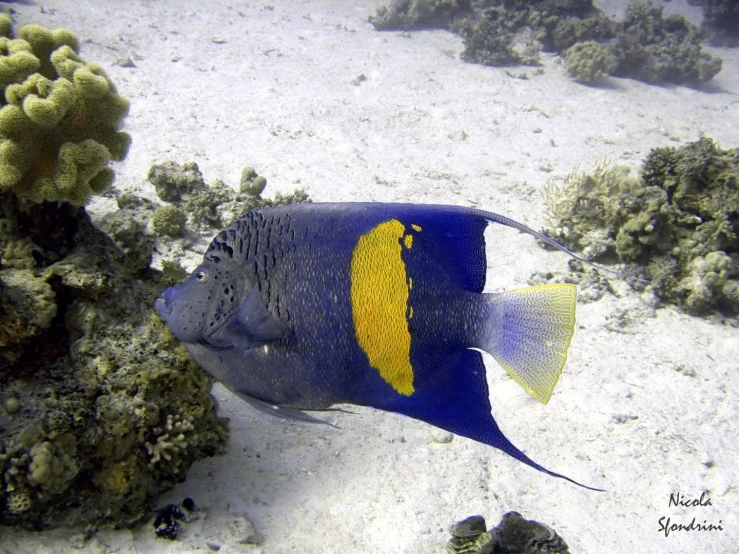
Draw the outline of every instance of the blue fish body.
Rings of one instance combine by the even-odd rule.
[[[239,218],[214,238],[201,264],[184,283],[166,290],[155,308],[202,367],[245,400],[276,415],[312,420],[299,410],[320,410],[343,403],[369,406],[406,415],[490,445],[543,472],[575,482],[532,461],[502,434],[491,414],[485,367],[478,349],[488,351],[532,395],[546,403],[563,367],[574,328],[576,289],[573,285],[547,285],[499,294],[483,294],[487,270],[484,231],[489,222],[501,223],[534,235],[565,250],[554,241],[510,219],[489,212],[453,206],[368,203],[308,203],[252,211]]]

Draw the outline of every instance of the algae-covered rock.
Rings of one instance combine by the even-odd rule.
[[[171,161],[166,161],[162,163],[152,165],[149,170],[147,178],[154,187],[158,197],[164,202],[177,202],[189,195],[207,188],[205,182],[197,164],[193,162],[187,162],[181,165]]]
[[[11,191],[20,197],[37,203],[63,201],[79,206],[86,204],[91,195],[103,193],[113,181],[114,173],[107,163],[125,158],[130,141],[130,136],[119,130],[122,120],[128,112],[128,101],[120,96],[100,65],[88,62],[79,56],[78,41],[74,33],[64,29],[51,30],[35,25],[26,25],[20,29],[18,40],[0,36],[0,88],[4,92],[0,101],[0,190]],[[10,21],[6,14],[0,14],[0,27],[10,27]]]
[[[136,276],[147,270],[151,264],[154,245],[154,240],[146,231],[146,222],[135,216],[131,209],[120,209],[110,214],[107,214],[100,223],[101,227],[123,252],[124,256],[122,265],[124,270],[131,275]]]
[[[703,8],[703,13],[704,17],[702,25],[702,31],[709,36],[712,43],[730,46],[736,46],[739,42],[739,3],[734,0],[691,0],[691,3],[700,4]]]
[[[447,546],[447,551],[454,554],[460,553],[471,554],[569,554],[569,549],[565,541],[553,530],[549,527],[533,520],[526,520],[517,512],[513,511],[505,513],[499,525],[487,531],[484,517],[478,515],[469,517],[452,526],[450,530],[452,537]]]
[[[13,244],[25,239],[30,246],[22,262],[0,268],[0,394],[5,409],[0,411],[0,525],[20,525],[37,529],[55,526],[130,525],[146,515],[161,493],[182,480],[195,460],[224,451],[227,434],[226,421],[217,417],[209,393],[212,381],[196,364],[153,311],[154,302],[167,285],[155,270],[132,272],[127,267],[127,256],[110,238],[93,226],[84,210],[67,204],[29,203],[8,192],[0,193],[0,243]]]
[[[465,40],[465,48],[461,55],[463,60],[484,65],[501,66],[525,64],[530,65],[537,65],[539,61],[539,52],[540,48],[531,35],[525,36],[521,41],[516,40],[516,30],[511,30],[499,15],[491,15],[498,12],[489,11],[477,21],[473,22],[469,20],[463,22],[457,27],[461,35]]]
[[[631,174],[629,168],[599,164],[592,173],[573,172],[558,183],[550,180],[544,192],[549,216],[546,232],[570,248],[581,251],[591,259],[614,254],[623,262],[639,264],[652,282],[655,292],[662,300],[677,303],[696,315],[717,309],[726,314],[739,313],[739,299],[736,294],[739,274],[739,149],[721,150],[711,139],[703,138],[679,148],[654,148],[644,160],[640,177]]]
[[[219,209],[223,204],[227,203],[233,194],[220,182],[216,182],[212,187],[207,185],[196,163],[190,162],[179,165],[171,161],[167,161],[162,163],[153,165],[149,170],[148,179],[154,186],[158,196],[161,200],[180,206],[183,213],[187,214],[191,225],[197,230],[209,230],[213,228],[219,228],[224,224]]]
[[[28,279],[28,272],[23,269],[9,268],[1,272],[0,287],[0,357],[11,358],[21,354],[24,344],[44,334],[49,328],[53,319],[57,313],[56,297],[49,283],[40,280]]]

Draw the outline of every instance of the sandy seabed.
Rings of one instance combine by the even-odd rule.
[[[541,75],[526,67],[527,80],[502,70],[461,62],[462,39],[448,32],[379,33],[366,20],[376,7],[375,0],[211,1],[110,1],[50,0],[34,5],[14,5],[16,23],[70,28],[80,36],[83,57],[102,63],[132,108],[124,127],[134,138],[128,158],[116,166],[116,189],[156,198],[145,174],[152,162],[196,160],[208,182],[218,178],[235,185],[245,164],[269,178],[268,195],[304,187],[318,201],[405,201],[470,205],[502,213],[540,229],[544,222],[543,185],[553,176],[564,176],[578,164],[587,171],[602,159],[636,168],[652,147],[683,145],[706,133],[726,149],[739,146],[739,50],[710,48],[724,59],[724,70],[701,90],[677,86],[658,87],[623,79],[608,79],[599,87],[581,86],[568,78],[559,58],[544,56]],[[460,437],[443,443],[443,433],[423,423],[366,408],[329,416],[341,429],[280,421],[257,413],[217,384],[214,390],[223,414],[231,419],[229,454],[195,463],[185,482],[161,498],[161,505],[191,496],[202,509],[201,519],[187,524],[176,542],[155,538],[150,523],[134,530],[102,531],[84,544],[74,530],[29,533],[0,529],[0,551],[18,553],[209,552],[208,542],[221,544],[221,553],[442,553],[448,538],[448,525],[471,514],[483,514],[491,527],[510,509],[552,526],[567,541],[573,553],[729,553],[739,545],[739,450],[738,411],[739,329],[686,315],[669,306],[653,311],[639,295],[614,278],[614,294],[579,307],[577,330],[563,375],[548,406],[533,400],[493,362],[488,363],[494,415],[506,436],[541,465],[608,492],[592,492],[535,471],[492,448]],[[523,287],[534,270],[565,270],[565,255],[541,249],[531,237],[498,227],[488,234],[489,291]],[[659,532],[662,517],[674,523],[712,523],[724,530]],[[707,490],[711,506],[669,507],[670,493],[697,498]],[[192,269],[208,242],[203,241],[184,253],[183,264]],[[95,218],[115,208],[112,199],[97,199],[90,208]],[[698,10],[675,0],[665,7],[696,18]],[[252,521],[261,545],[238,543],[251,533],[247,521]],[[612,14],[623,10],[625,1],[600,4]],[[114,65],[120,58],[132,58],[135,68]]]

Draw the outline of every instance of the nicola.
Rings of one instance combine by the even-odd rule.
[[[668,507],[677,506],[689,507],[704,506],[711,506],[712,503],[706,492],[702,492],[700,498],[696,499],[687,498],[679,493],[671,493],[668,505]]]

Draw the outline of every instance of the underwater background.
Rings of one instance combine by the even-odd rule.
[[[6,98],[0,110],[0,197],[2,204],[0,287],[0,552],[170,552],[445,553],[452,524],[477,513],[492,527],[510,510],[551,527],[574,552],[733,552],[739,541],[737,509],[739,310],[739,58],[736,7],[732,1],[610,2],[402,0],[382,9],[377,1],[56,1],[3,3],[0,79]],[[626,278],[592,270],[501,225],[487,230],[488,292],[553,282],[576,283],[580,288],[576,330],[559,384],[546,406],[529,397],[490,357],[486,357],[493,415],[507,437],[542,465],[606,492],[593,492],[535,471],[492,448],[398,415],[353,406],[327,417],[337,428],[282,421],[253,410],[219,384],[212,385],[154,314],[154,298],[197,266],[212,236],[246,209],[309,199],[322,202],[373,201],[453,204],[495,211],[544,231],[573,250],[624,273]],[[455,543],[458,551],[478,552],[482,546]],[[565,552],[561,542],[550,541],[545,552]]]

